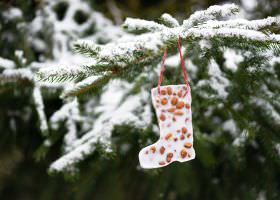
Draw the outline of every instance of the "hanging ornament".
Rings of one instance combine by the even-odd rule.
[[[139,160],[142,168],[157,168],[165,166],[175,161],[184,162],[195,158],[195,151],[193,147],[193,132],[192,123],[191,100],[191,91],[188,82],[186,70],[184,66],[184,62],[181,51],[180,44],[180,37],[178,40],[178,47],[183,73],[185,84],[181,85],[174,85],[160,86],[164,69],[164,63],[166,56],[166,49],[164,52],[160,74],[157,87],[152,89],[151,92],[153,107],[155,108],[158,121],[159,124],[160,136],[159,140],[155,143],[142,149],[139,154]]]

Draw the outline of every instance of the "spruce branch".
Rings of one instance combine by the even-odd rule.
[[[110,80],[111,74],[112,73],[107,73],[107,75],[101,76],[91,76],[77,83],[73,86],[64,90],[61,96],[63,98],[71,96],[77,96],[95,88],[106,83],[106,82]]]
[[[164,13],[163,16],[162,14],[159,20],[160,23],[165,25],[166,26],[170,28],[178,27],[179,26],[179,22],[169,14],[168,13]]]
[[[100,50],[100,47],[97,45],[88,41],[87,42],[83,42],[81,39],[80,41],[74,42],[73,45],[73,49],[78,53],[85,55],[89,57],[95,57]]]
[[[237,19],[222,21],[216,19],[228,17],[237,13],[239,9],[235,4],[226,4],[221,6],[210,6],[207,10],[196,12],[183,22],[183,25],[178,26],[177,21],[169,15],[166,14],[162,15],[163,24],[144,20],[127,18],[123,26],[126,29],[130,32],[146,32],[135,36],[127,36],[103,45],[97,45],[90,41],[77,41],[74,46],[75,50],[83,54],[94,58],[93,62],[80,67],[68,68],[43,69],[39,71],[39,75],[42,80],[46,80],[55,81],[71,79],[80,80],[96,75],[100,75],[98,83],[105,83],[116,75],[116,72],[122,72],[137,65],[140,69],[151,62],[160,60],[163,53],[164,49],[175,49],[178,37],[189,44],[205,40],[219,41],[225,45],[240,47],[248,51],[254,51],[258,48],[262,51],[272,49],[276,52],[279,52],[280,44],[280,36],[274,33],[268,34],[264,30],[269,30],[270,27],[279,26],[279,18],[271,17],[265,19],[248,21],[243,19]],[[78,83],[73,89],[65,92],[62,96],[73,96],[81,94],[88,91],[96,86],[96,82],[86,82],[90,79]],[[233,44],[226,42],[231,40]],[[162,25],[167,23],[169,25]]]
[[[4,69],[8,69],[15,68],[16,64],[15,66],[15,62],[12,61],[4,58],[0,57],[0,69],[3,68]]]
[[[152,21],[148,21],[140,19],[126,18],[126,19],[123,25],[122,26],[127,32],[136,33],[154,32],[160,31],[164,31],[166,28],[166,26],[162,25]]]
[[[36,110],[38,114],[40,126],[40,129],[43,136],[48,136],[49,132],[47,120],[44,110],[44,106],[43,99],[40,88],[37,86],[35,86],[33,90],[33,97]]]
[[[204,11],[198,11],[191,15],[188,19],[183,21],[183,25],[185,29],[187,29],[193,27],[197,25],[213,19],[229,17],[229,16],[234,15],[238,12],[239,12],[239,8],[237,5],[233,4],[224,4],[226,5],[219,6],[217,5],[211,6],[207,9]]]

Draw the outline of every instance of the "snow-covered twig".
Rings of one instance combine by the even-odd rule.
[[[242,42],[247,41],[253,44],[262,45],[267,48],[271,47],[276,49],[280,47],[280,36],[275,34],[266,34],[259,30],[265,27],[279,24],[279,18],[269,18],[262,20],[256,20],[250,21],[239,19],[224,21],[212,21],[220,17],[226,17],[235,14],[238,10],[238,6],[231,4],[227,4],[220,6],[212,6],[204,11],[197,11],[188,19],[184,21],[183,25],[177,27],[177,21],[167,14],[163,14],[162,18],[172,24],[171,26],[165,26],[155,22],[138,19],[127,18],[123,26],[130,31],[150,31],[146,33],[132,37],[124,37],[110,43],[103,45],[97,45],[90,41],[83,40],[75,42],[75,49],[85,55],[91,55],[94,59],[88,68],[82,67],[77,67],[75,72],[68,69],[61,68],[40,70],[39,73],[43,80],[48,80],[57,77],[71,77],[86,78],[85,73],[89,75],[95,75],[94,70],[110,71],[112,66],[118,69],[128,68],[134,65],[143,66],[160,58],[165,48],[175,48],[178,37],[184,40],[192,41],[207,40],[214,38],[218,38],[222,41],[227,39],[231,39],[237,42]],[[86,72],[85,69],[91,69]],[[102,68],[100,65],[102,62]]]
[[[169,14],[167,13],[165,13],[161,15],[160,19],[161,23],[168,27],[172,28],[177,27],[179,26],[179,22]]]
[[[33,90],[33,96],[35,107],[37,111],[39,119],[41,132],[44,136],[47,136],[48,134],[48,126],[46,116],[44,110],[44,105],[42,95],[39,87],[37,86],[35,86]]]
[[[12,61],[11,60],[0,57],[0,68],[8,69],[15,68],[15,63]]]
[[[224,4],[226,5],[219,6],[217,5],[211,6],[207,9],[204,11],[198,11],[193,14],[189,17],[189,19],[183,21],[183,25],[185,29],[187,29],[197,25],[205,22],[211,20],[215,19],[219,17],[222,18],[230,16],[235,14],[239,11],[239,7],[237,5],[233,4]]]
[[[166,26],[156,23],[156,22],[139,19],[130,18],[126,18],[125,23],[124,21],[123,28],[125,29],[129,32],[149,32],[164,31],[166,28]]]

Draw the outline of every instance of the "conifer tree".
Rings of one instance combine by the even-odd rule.
[[[162,85],[183,83],[179,67],[180,61],[177,52],[177,41],[180,37],[192,93],[194,137],[197,154],[196,160],[186,164],[174,164],[166,174],[158,188],[153,185],[159,177],[153,172],[140,171],[147,174],[139,183],[145,184],[141,191],[148,191],[146,195],[152,197],[162,190],[169,199],[173,191],[177,197],[182,197],[187,193],[193,198],[206,198],[210,194],[217,194],[220,187],[224,189],[217,199],[232,198],[244,198],[255,199],[264,193],[268,200],[279,197],[279,180],[280,110],[280,64],[279,60],[280,50],[280,17],[271,17],[255,20],[240,19],[239,6],[232,4],[212,6],[205,10],[195,12],[181,23],[166,12],[153,22],[141,19],[127,18],[121,27],[114,25],[101,14],[91,10],[89,4],[79,0],[58,1],[47,1],[34,19],[29,24],[18,19],[22,14],[20,10],[10,9],[1,14],[1,24],[8,15],[12,26],[23,25],[24,35],[18,39],[29,46],[13,52],[8,51],[0,54],[0,80],[1,96],[7,95],[6,90],[12,90],[15,98],[20,99],[16,89],[21,88],[19,94],[24,96],[19,116],[29,118],[33,110],[37,113],[37,126],[41,133],[42,143],[35,154],[37,159],[47,159],[52,150],[59,146],[60,153],[51,157],[56,159],[51,162],[48,171],[52,174],[63,172],[67,175],[75,174],[82,171],[84,165],[91,158],[95,159],[95,164],[103,166],[108,162],[107,168],[99,170],[105,173],[119,162],[118,157],[122,157],[122,171],[126,166],[138,170],[137,153],[141,148],[155,141],[158,128],[151,102],[150,91],[157,83],[159,69],[164,50],[168,51],[165,75]],[[203,179],[209,190],[201,195],[200,185]],[[129,151],[133,152],[133,167],[125,158]],[[239,188],[230,188],[229,181],[240,184]],[[51,108],[51,101],[61,101],[55,109]],[[48,27],[49,32],[43,32],[40,27]],[[30,48],[35,49],[39,56],[31,53]],[[11,116],[9,127],[13,129],[13,120]],[[134,172],[135,177],[141,177],[140,172]],[[97,159],[93,158],[97,152],[101,155]],[[191,183],[179,177],[188,177]],[[33,99],[25,103],[24,98]],[[207,169],[214,173],[209,175]],[[5,39],[2,33],[1,42]],[[150,177],[156,177],[150,182]],[[75,53],[68,50],[73,48]],[[101,160],[112,158],[108,161]],[[262,181],[256,181],[259,177]]]

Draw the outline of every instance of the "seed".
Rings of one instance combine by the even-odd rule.
[[[170,108],[166,111],[170,112],[174,112],[175,110],[175,108]]]
[[[157,147],[153,146],[151,148],[150,146],[150,150],[153,152],[151,153],[155,153],[156,149],[156,148]]]
[[[185,137],[182,133],[182,135],[180,135],[180,139],[183,140],[185,139]]]
[[[181,97],[182,97],[182,93],[181,89],[178,93],[178,96]]]
[[[181,132],[179,131],[181,130],[176,130],[177,133]]]
[[[160,120],[164,121],[166,118],[164,114],[161,114],[160,116]]]
[[[187,104],[184,106],[188,109],[190,109],[190,106],[191,105]]]
[[[146,151],[145,154],[148,154],[148,151]]]
[[[178,139],[179,138],[174,138],[175,143]]]
[[[172,88],[171,87],[167,87],[167,91],[168,95],[171,95],[172,93]]]
[[[192,143],[188,142],[187,141],[184,145],[184,147],[189,148],[193,147],[192,146]]]
[[[166,90],[161,90],[161,94],[164,95],[166,94]]]
[[[182,158],[185,158],[187,155],[187,151],[184,149],[182,149],[180,153]]]
[[[174,153],[168,153],[166,159],[167,162],[170,162],[172,160],[173,154]]]
[[[178,103],[176,107],[178,109],[180,109],[184,107],[184,101],[183,103],[182,101]]]
[[[160,149],[160,153],[163,154],[164,154],[165,150],[165,147],[162,146]]]
[[[191,134],[188,134],[187,137],[190,138]]]
[[[171,100],[171,104],[174,105],[176,105],[178,101],[179,100],[175,97],[174,96]]]
[[[168,102],[167,98],[163,98],[161,101],[161,103],[162,105],[166,105]]]
[[[172,137],[172,133],[168,133],[167,135],[166,133],[165,139],[168,140]]]
[[[171,119],[175,122],[176,121],[176,117],[174,117]]]
[[[161,161],[160,160],[159,165],[165,165],[165,161]]]
[[[182,132],[183,134],[187,133],[187,128],[186,127],[182,127]]]
[[[182,111],[177,111],[173,114],[177,115],[181,115],[180,116],[184,114]]]

